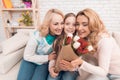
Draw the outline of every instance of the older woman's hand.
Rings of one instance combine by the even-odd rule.
[[[62,70],[65,71],[74,71],[74,68],[71,63],[65,60],[61,60],[59,65]]]
[[[52,60],[56,59],[56,53],[54,52],[50,53],[48,56],[48,60]]]

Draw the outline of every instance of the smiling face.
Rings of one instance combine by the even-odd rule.
[[[72,33],[72,35],[75,31],[75,17],[74,16],[70,16],[66,18],[64,24],[64,30],[66,34],[68,33]]]
[[[54,13],[52,17],[52,21],[51,19],[50,23],[49,27],[50,26],[49,28],[50,30],[50,34],[55,35],[60,35],[63,29],[63,17],[61,15],[57,14]]]
[[[80,16],[77,16],[76,20],[76,24],[78,35],[83,38],[87,37],[90,33],[90,31],[88,27],[89,27],[89,22],[87,17],[83,15],[78,15]]]

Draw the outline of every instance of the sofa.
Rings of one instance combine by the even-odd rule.
[[[0,43],[0,80],[16,80],[20,65],[21,60],[23,56],[24,50],[29,38],[29,33],[32,32],[27,30],[23,31],[20,30],[19,32],[12,37]]]
[[[17,80],[17,75],[19,70],[21,59],[23,58],[24,48],[25,50],[25,45],[26,45],[29,38],[29,32],[25,32],[25,31],[23,32],[21,31],[19,32],[12,37],[6,40],[1,43],[0,44],[0,80]],[[110,32],[113,37],[114,39],[115,37],[115,39],[119,46],[120,46],[120,33],[118,32]],[[79,76],[78,79],[79,80]]]

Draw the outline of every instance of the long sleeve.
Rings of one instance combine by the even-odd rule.
[[[49,69],[54,66],[55,66],[55,60],[50,60],[49,63]]]
[[[28,61],[33,62],[38,64],[42,64],[48,62],[48,55],[40,55],[36,54],[37,44],[38,46],[36,39],[35,41],[35,36],[34,38],[32,33],[31,36],[29,40],[25,49],[24,55],[24,59]]]
[[[87,72],[97,75],[102,76],[106,76],[108,74],[109,70],[111,57],[113,48],[112,39],[113,38],[104,38],[99,41],[98,46],[97,56],[96,56],[98,60],[98,66],[93,65],[84,61],[80,68],[79,67],[79,71],[81,69]]]

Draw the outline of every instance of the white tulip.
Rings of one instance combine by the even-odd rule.
[[[90,44],[90,46],[88,46],[88,50],[91,51],[93,50],[93,48]]]
[[[67,37],[73,38],[71,37],[73,37],[73,34],[71,33],[67,33]]]
[[[73,40],[74,41],[76,41],[80,39],[80,37],[76,35]]]
[[[76,49],[80,47],[78,46],[82,45],[78,42],[74,42],[76,43],[73,43],[73,48]]]

